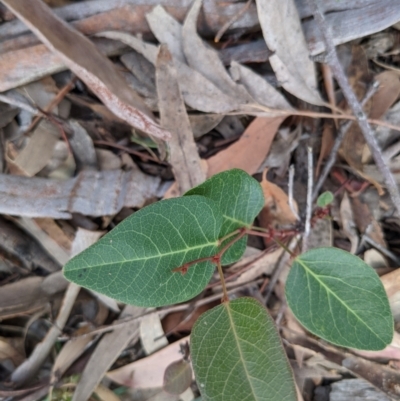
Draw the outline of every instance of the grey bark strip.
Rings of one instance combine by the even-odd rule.
[[[102,172],[90,171],[82,171],[77,177],[66,180],[56,180],[37,177],[25,177],[0,174],[0,214],[7,214],[16,216],[37,217],[46,217],[62,219],[70,219],[73,213],[79,213],[90,216],[98,216],[113,215],[119,212],[123,206],[141,208],[148,199],[157,195],[160,179],[156,177],[147,176],[138,170],[129,171],[111,170]]]
[[[3,2],[38,36],[40,40],[64,62],[77,76],[85,82],[88,86],[103,102],[113,113],[134,127],[155,137],[162,139],[169,139],[169,133],[156,124],[152,118],[150,111],[139,96],[130,88],[113,64],[95,48],[92,42],[59,18],[40,0],[32,0],[28,2],[21,0],[4,0]]]

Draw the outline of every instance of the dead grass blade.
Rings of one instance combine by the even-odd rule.
[[[317,90],[317,84],[314,66],[313,62],[309,58],[309,52],[307,43],[303,35],[299,17],[294,0],[283,0],[278,2],[274,2],[269,0],[256,0],[257,8],[263,35],[268,47],[274,54],[270,56],[269,60],[278,80],[286,90],[301,99],[312,104],[320,105],[323,103]]]
[[[113,113],[134,127],[148,134],[161,139],[169,139],[169,133],[157,125],[151,117],[151,113],[140,97],[130,88],[110,60],[103,56],[89,40],[53,14],[49,8],[40,0],[34,0],[27,2],[20,0],[5,0],[4,2],[40,39],[47,46],[80,78],[85,82],[88,86],[103,102]]]
[[[158,102],[162,126],[171,132],[171,139],[168,141],[170,162],[181,193],[184,193],[193,187],[198,185],[203,182],[205,178],[205,174],[202,169],[201,164],[190,123],[182,97],[179,85],[179,78],[173,62],[171,54],[166,45],[161,45],[156,65],[156,83],[158,94]]]

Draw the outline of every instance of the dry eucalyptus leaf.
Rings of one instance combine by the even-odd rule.
[[[202,169],[198,153],[190,123],[182,97],[179,82],[179,76],[176,69],[171,55],[166,45],[161,45],[156,65],[156,77],[161,124],[171,133],[171,139],[168,141],[170,162],[178,185],[182,194],[203,182],[205,178],[205,174]]]
[[[308,46],[303,34],[298,13],[295,5],[294,0],[282,0],[278,2],[267,0],[256,0],[257,8],[263,35],[268,47],[274,54],[270,56],[269,61],[276,75],[278,80],[285,89],[297,97],[312,104],[319,105],[324,104],[317,90],[317,84],[314,63],[310,60]]]
[[[267,81],[247,67],[243,66],[235,61],[232,61],[231,66],[231,73],[235,81],[240,81],[254,99],[261,104],[272,109],[268,114],[275,115],[279,115],[279,111],[274,114],[274,109],[289,111],[293,109],[292,107],[283,95]]]
[[[35,130],[30,138],[26,147],[21,151],[13,162],[17,166],[23,171],[26,176],[31,177],[35,175],[45,167],[52,157],[54,149],[58,141],[59,131],[55,125],[46,121],[42,121]]]
[[[158,387],[162,387],[164,383],[164,373],[166,368],[173,362],[181,359],[180,347],[189,341],[189,337],[185,337],[177,341],[149,356],[126,365],[107,373],[108,378],[121,385],[133,388],[142,388],[142,389]]]
[[[175,66],[178,73],[180,87],[186,104],[194,109],[205,112],[220,113],[222,114],[230,111],[239,109],[239,103],[235,100],[225,94],[211,82],[199,73],[188,66],[174,59]],[[146,43],[134,36],[120,32],[108,31],[96,35],[121,41],[141,54],[155,66],[158,52],[158,46]]]
[[[65,63],[76,75],[82,79],[113,113],[136,128],[153,136],[162,139],[169,139],[169,133],[157,125],[151,116],[151,112],[136,93],[132,91],[112,63],[96,49],[92,42],[59,18],[40,0],[32,0],[28,2],[21,0],[5,0],[4,3]]]
[[[202,4],[202,0],[195,0],[185,20],[182,31],[183,49],[187,60],[190,67],[199,72],[217,87],[224,93],[243,104],[254,101],[243,86],[236,84],[232,79],[226,70],[219,56],[217,51],[207,46],[200,37],[197,32],[197,21],[200,10]]]
[[[166,44],[173,57],[183,63],[186,63],[186,59],[183,51],[182,42],[182,25],[164,9],[161,5],[157,5],[150,13],[146,14],[146,19],[154,35],[161,44]]]
[[[90,358],[84,369],[80,380],[75,390],[73,401],[80,401],[87,400],[105,375],[107,371],[124,349],[128,346],[131,341],[136,341],[139,337],[139,324],[138,320],[133,318],[140,316],[146,312],[146,309],[137,307],[131,305],[127,305],[121,314],[120,319],[132,318],[132,320],[127,322],[121,327],[103,336]]]
[[[256,117],[248,126],[238,141],[234,143],[227,148],[218,153],[207,160],[208,166],[208,176],[211,176],[219,172],[233,168],[239,168],[251,175],[255,174],[267,155],[278,129],[284,118],[280,117]]]

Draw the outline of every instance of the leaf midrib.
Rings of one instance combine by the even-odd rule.
[[[208,243],[204,245],[191,247],[186,248],[181,250],[155,255],[143,258],[131,259],[125,259],[121,261],[114,261],[109,263],[99,264],[84,267],[80,266],[76,269],[70,268],[66,271],[72,271],[84,269],[84,268],[103,267],[109,266],[122,263],[135,262],[141,261],[145,260],[145,261],[162,257],[179,254],[186,252],[211,246],[215,246],[217,252],[218,243],[218,239],[217,241]]]
[[[300,258],[297,258],[297,262],[303,267],[307,274],[311,275],[326,291],[329,295],[330,294],[335,298],[351,313],[368,329],[376,336],[376,338],[385,343],[385,342],[371,327],[367,325],[361,317],[352,309],[334,292],[321,280],[320,280],[318,275],[313,272]]]
[[[254,400],[257,400],[256,394],[253,387],[250,374],[248,372],[246,364],[244,363],[244,359],[240,345],[239,338],[239,337],[236,331],[233,319],[231,312],[229,303],[226,305],[224,305],[227,311],[230,322],[237,347],[238,351],[239,351],[240,359],[242,362],[246,377],[249,383]]]

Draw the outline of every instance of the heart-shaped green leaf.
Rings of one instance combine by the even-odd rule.
[[[286,297],[289,305],[297,319],[312,333],[336,345],[365,350],[380,350],[386,347],[392,341],[393,333],[393,320],[388,300],[383,286],[376,272],[359,258],[345,251],[334,248],[320,248],[311,250],[297,257],[293,264],[286,283]]]
[[[200,316],[193,328],[191,336],[191,353],[196,380],[203,398],[209,401],[296,401],[296,393],[292,374],[278,334],[272,320],[263,306],[257,301],[251,298],[241,298],[216,307]]]
[[[221,238],[241,227],[249,227],[263,207],[265,202],[263,193],[260,185],[257,181],[244,171],[239,169],[232,169],[215,175],[200,185],[188,191],[185,195],[200,195],[206,197],[215,201],[219,207],[222,213],[224,218],[220,236]],[[234,244],[223,256],[222,261],[223,265],[234,263],[242,257],[246,248],[247,240],[247,236]],[[221,245],[224,246],[231,238]]]
[[[187,262],[216,254],[218,249],[218,240],[223,221],[223,217],[214,201],[200,196],[193,196],[161,201],[144,208],[130,216],[95,244],[68,262],[64,268],[64,274],[67,279],[87,288],[101,293],[123,302],[140,306],[161,306],[186,301],[201,292],[209,282],[215,268],[214,264],[207,261],[191,266],[186,274],[172,271]]]

